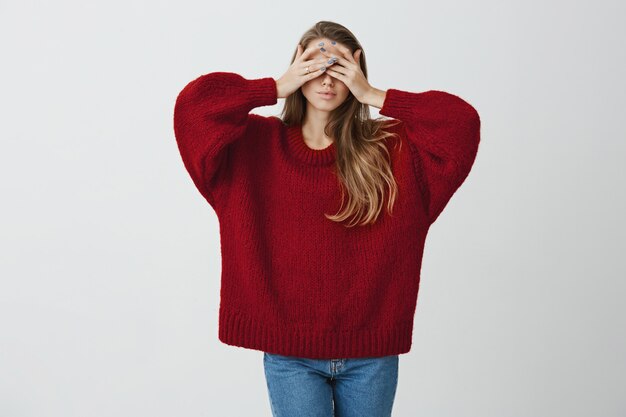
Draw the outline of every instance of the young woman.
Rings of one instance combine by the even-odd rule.
[[[218,338],[225,344],[263,351],[263,363],[273,416],[332,416],[390,416],[397,386],[399,355],[410,351],[425,238],[430,227],[468,175],[476,157],[480,138],[480,117],[469,103],[453,94],[435,90],[416,92],[394,89],[381,90],[369,84],[363,48],[349,30],[334,22],[320,21],[302,36],[287,71],[279,78],[248,79],[231,72],[211,72],[189,82],[177,97],[174,112],[174,130],[182,159],[197,189],[217,213],[220,226],[222,264]],[[276,104],[279,97],[285,101],[281,117],[260,115],[250,112],[256,107]],[[383,118],[371,119],[368,106],[378,107]]]

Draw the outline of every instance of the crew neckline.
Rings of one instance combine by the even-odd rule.
[[[328,165],[335,161],[336,155],[336,147],[334,142],[322,149],[314,149],[309,147],[304,140],[301,124],[295,124],[287,127],[287,143],[289,151],[302,162],[312,165]]]

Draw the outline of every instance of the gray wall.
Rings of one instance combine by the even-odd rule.
[[[270,416],[260,351],[225,346],[217,340],[220,258],[217,217],[186,175],[175,144],[172,125],[174,98],[186,83],[201,74],[217,70],[237,72],[248,78],[281,77],[301,34],[317,20],[333,20],[350,27],[363,43],[373,87],[416,91],[439,89],[461,95],[476,107],[482,119],[482,141],[473,172],[430,231],[425,252],[412,351],[400,358],[400,376],[393,416],[472,417],[626,416],[625,266],[625,91],[624,4],[617,1],[500,1],[275,3],[126,1],[90,2],[1,1],[0,34],[2,40],[0,185],[2,194],[0,237],[0,415],[7,417]],[[283,102],[255,110],[262,115],[278,114]]]

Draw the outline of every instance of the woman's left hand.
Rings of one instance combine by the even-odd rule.
[[[336,57],[336,63],[326,69],[325,73],[329,74],[333,77],[343,82],[349,89],[358,101],[365,104],[368,95],[373,89],[360,68],[360,58],[362,50],[357,48],[353,56],[348,49],[342,46],[335,44],[336,45],[325,46],[326,51],[321,51],[321,53],[328,57]]]

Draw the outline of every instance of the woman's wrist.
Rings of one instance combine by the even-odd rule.
[[[365,103],[369,105],[380,109],[383,105],[385,100],[386,94],[386,90],[382,90],[372,87],[369,93],[366,98]]]

